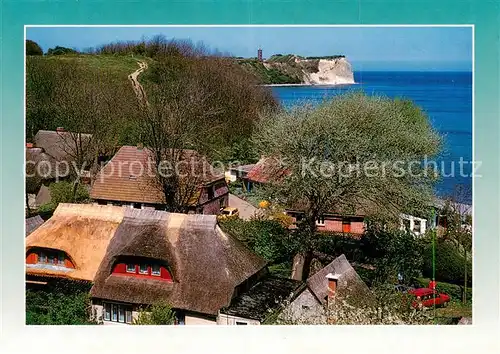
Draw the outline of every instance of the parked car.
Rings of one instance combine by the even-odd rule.
[[[408,293],[416,297],[416,300],[412,302],[412,307],[416,309],[422,309],[426,307],[433,307],[433,305],[446,307],[450,300],[450,296],[444,293],[441,293],[435,290],[428,288],[419,288],[413,289],[408,291]]]
[[[217,216],[218,220],[225,220],[229,219],[238,218],[239,216],[239,211],[237,208],[231,207],[227,207],[223,209],[222,209],[220,214]]]
[[[411,290],[414,290],[414,288],[403,284],[396,284],[394,288],[397,292],[406,293]]]

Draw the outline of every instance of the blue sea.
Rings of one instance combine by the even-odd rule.
[[[376,72],[354,72],[355,85],[332,86],[272,86],[273,94],[287,107],[308,100],[318,103],[324,99],[353,90],[361,90],[370,95],[381,95],[393,98],[398,97],[411,99],[428,115],[432,125],[444,138],[444,144],[443,151],[437,161],[440,168],[442,163],[445,175],[451,175],[453,166],[455,170],[454,176],[443,177],[436,187],[436,195],[443,197],[454,195],[457,186],[464,185],[471,190],[472,158],[472,72]],[[459,161],[461,157],[470,163],[463,164],[463,176],[460,175],[460,168]],[[463,201],[471,203],[472,195]]]

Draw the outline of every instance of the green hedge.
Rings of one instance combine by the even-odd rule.
[[[464,282],[464,273],[465,259],[457,250],[455,246],[448,242],[442,241],[441,242],[437,242],[435,252],[436,259],[435,266],[435,276],[437,281],[455,284],[462,286]],[[432,263],[433,259],[432,254],[432,245],[428,244],[425,249],[424,256],[424,263],[422,271],[424,277],[432,278]],[[468,285],[471,286],[472,282],[472,265],[471,261],[467,261]]]
[[[448,294],[452,300],[461,301],[463,292],[463,287],[454,284],[442,282],[437,282],[436,289],[441,292]],[[417,285],[421,287],[428,287],[430,280],[429,278],[417,278],[416,281]],[[472,301],[472,288],[468,287],[467,290],[467,297],[468,301]]]

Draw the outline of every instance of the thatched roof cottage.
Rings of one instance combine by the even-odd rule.
[[[107,323],[130,323],[140,308],[161,301],[167,301],[176,312],[178,323],[193,324],[216,324],[216,317],[219,309],[230,304],[232,299],[250,288],[267,274],[266,262],[236,239],[219,229],[214,215],[184,214],[169,213],[162,211],[133,209],[114,206],[60,204],[52,217],[26,238],[27,262],[27,278],[40,280],[52,277],[94,282],[91,291],[93,307],[98,318]]]

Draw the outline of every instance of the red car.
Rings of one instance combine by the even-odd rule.
[[[417,289],[413,289],[408,291],[408,293],[416,297],[416,300],[412,302],[412,307],[418,309],[422,309],[425,307],[433,307],[434,305],[439,306],[447,306],[447,304],[450,300],[450,296],[444,293],[440,293],[430,288],[419,288]]]

